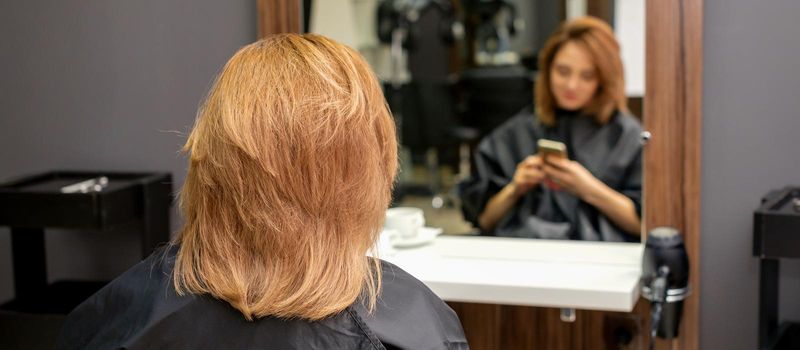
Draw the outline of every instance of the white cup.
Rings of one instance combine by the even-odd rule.
[[[387,230],[394,230],[401,239],[412,239],[417,237],[421,228],[424,227],[424,217],[422,209],[411,207],[399,207],[395,208],[391,208],[387,210],[384,226]]]

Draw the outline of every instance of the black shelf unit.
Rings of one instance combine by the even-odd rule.
[[[759,348],[779,350],[786,349],[800,349],[800,322],[790,321],[779,322],[779,307],[778,303],[779,279],[779,269],[780,259],[795,259],[800,258],[800,187],[786,187],[786,188],[769,192],[762,200],[761,205],[754,213],[754,232],[753,255],[759,258],[760,265],[759,288]]]
[[[172,200],[172,176],[167,173],[77,171],[53,171],[20,178],[0,184],[0,226],[10,227],[15,298],[0,306],[0,325],[4,325],[0,335],[0,346],[22,346],[21,339],[30,344],[38,344],[44,347],[57,335],[64,318],[73,308],[104,286],[108,281],[58,281],[50,284],[47,277],[44,230],[53,228],[87,230],[104,232],[121,227],[134,227],[139,229],[142,244],[141,257],[147,257],[157,246],[168,242],[170,229],[169,219]],[[101,176],[107,178],[107,183],[101,191],[81,193],[61,193],[62,187]],[[42,339],[32,338],[33,343],[28,342],[27,337],[35,337],[36,332],[44,332]]]

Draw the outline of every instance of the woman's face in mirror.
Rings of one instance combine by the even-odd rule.
[[[572,42],[566,42],[557,52],[552,62],[550,74],[550,88],[559,108],[567,110],[577,110],[582,108],[590,102],[598,89],[599,81],[595,65],[588,52],[581,46]]]

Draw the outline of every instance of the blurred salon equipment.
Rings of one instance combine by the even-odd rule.
[[[462,94],[460,113],[460,127],[468,127],[477,131],[477,139],[482,138],[523,108],[533,104],[533,91],[534,73],[520,64],[518,54],[511,50],[510,40],[524,28],[525,22],[518,14],[516,5],[510,1],[502,0],[470,0],[463,3],[468,14],[468,38],[472,39],[470,46],[472,61],[469,67],[461,72],[459,79],[460,90]],[[473,140],[459,140],[469,142]]]
[[[0,348],[51,348],[66,314],[105,285],[107,281],[57,281],[49,283],[45,247],[45,229],[56,229],[87,230],[101,234],[123,227],[132,227],[140,230],[142,259],[149,256],[157,246],[169,241],[170,226],[169,219],[172,196],[172,179],[169,173],[76,172],[54,171],[0,183],[0,226],[10,226],[15,299],[0,305]]]
[[[786,187],[782,189],[771,191],[762,198],[760,207],[754,212],[753,243],[753,255],[759,258],[760,266],[759,289],[759,328],[758,333],[759,349],[800,349],[800,322],[794,321],[785,321],[781,323],[779,317],[779,267],[780,259],[800,259],[800,187]]]
[[[401,146],[401,169],[395,199],[399,201],[406,194],[432,196],[431,207],[453,206],[459,196],[452,191],[447,191],[443,182],[442,164],[451,164],[458,173],[450,179],[456,181],[469,175],[472,149],[482,137],[533,101],[533,72],[520,65],[517,54],[511,50],[510,40],[523,26],[524,21],[517,14],[516,5],[509,1],[463,1],[459,9],[467,17],[469,29],[462,25],[456,8],[450,0],[384,0],[379,3],[376,11],[378,40],[390,47],[390,67],[388,79],[384,85],[387,99],[397,122]],[[424,183],[412,181],[413,163],[423,163],[426,174]],[[461,69],[461,57],[464,52],[468,58],[467,69]],[[462,43],[465,30],[470,32],[469,43]]]
[[[475,61],[479,65],[512,65],[519,63],[519,56],[511,50],[510,39],[523,29],[526,23],[518,16],[515,4],[505,0],[469,0],[464,2],[468,12],[477,17],[477,24],[474,30],[474,34]]]
[[[647,236],[642,265],[642,296],[651,302],[651,341],[650,348],[652,349],[656,336],[663,339],[672,339],[677,337],[682,313],[683,301],[690,293],[689,278],[689,261],[681,234],[676,229],[667,227],[658,227],[649,232]]]
[[[391,69],[389,84],[385,84],[385,92],[398,126],[398,134],[401,145],[401,170],[396,199],[407,193],[437,195],[441,189],[441,180],[439,174],[438,148],[442,147],[446,136],[446,127],[452,123],[453,113],[453,84],[454,76],[451,72],[451,47],[463,36],[463,28],[450,1],[446,0],[384,0],[377,6],[377,36],[380,41],[390,45]],[[413,154],[423,155],[428,173],[428,183],[420,184],[411,182]]]

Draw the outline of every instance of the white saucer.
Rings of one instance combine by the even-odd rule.
[[[443,232],[443,228],[422,227],[419,231],[417,236],[412,238],[403,238],[399,236],[395,236],[391,241],[392,246],[396,248],[411,248],[421,246],[427,244],[431,242],[438,236]]]

